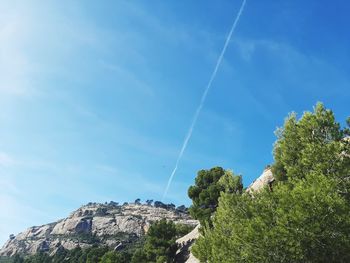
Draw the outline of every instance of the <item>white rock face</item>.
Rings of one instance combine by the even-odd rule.
[[[46,251],[52,254],[61,248],[69,249],[73,249],[79,246],[83,248],[91,246],[91,240],[85,240],[84,237],[93,237],[95,243],[97,238],[99,244],[114,247],[119,245],[123,235],[137,237],[141,236],[146,233],[151,223],[164,218],[173,222],[197,226],[194,230],[185,236],[176,241],[181,246],[177,254],[179,262],[194,263],[200,262],[191,254],[190,249],[199,235],[199,228],[198,221],[191,219],[188,214],[180,211],[145,205],[135,204],[129,204],[120,206],[115,204],[108,205],[92,203],[84,206],[73,212],[69,217],[47,225],[32,227],[9,239],[0,250],[0,256],[12,256],[17,253],[24,254],[34,254],[40,251]],[[266,169],[259,178],[252,183],[247,189],[247,192],[251,192],[258,191],[267,185],[271,184],[274,180],[271,169]]]
[[[75,211],[68,217],[62,220],[46,225],[32,227],[17,235],[9,239],[0,250],[0,256],[12,256],[17,253],[26,254],[34,254],[40,251],[45,251],[52,254],[61,247],[68,249],[73,249],[79,246],[83,248],[92,245],[91,237],[94,241],[102,245],[116,246],[121,239],[127,237],[132,237],[136,238],[144,234],[148,229],[149,225],[153,222],[164,218],[175,222],[194,226],[199,223],[195,220],[191,219],[188,214],[174,209],[168,209],[145,205],[134,204],[130,204],[119,206],[115,204],[109,205],[93,203],[82,207]]]
[[[275,179],[270,168],[268,168],[264,170],[261,176],[256,179],[247,189],[246,191],[250,193],[255,192],[253,191],[258,191],[264,187],[273,183]]]
[[[199,235],[199,229],[200,225],[198,224],[191,232],[184,236],[180,238],[176,241],[180,247],[177,252],[176,254],[177,260],[177,262],[192,263],[199,263],[200,261],[196,258],[195,258],[191,252],[191,248],[193,245],[196,239],[198,239]]]
[[[55,225],[51,232],[51,234],[56,235],[61,235],[75,233],[87,233],[91,232],[92,219],[91,218],[81,217],[71,217],[73,218],[68,218],[63,220]]]

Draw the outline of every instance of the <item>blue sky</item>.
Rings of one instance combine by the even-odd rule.
[[[47,223],[66,216],[81,205],[91,201],[132,201],[138,198],[160,200],[193,116],[241,2],[237,0],[200,1],[16,1],[1,1],[0,10],[0,244],[12,233],[16,233],[30,226]],[[245,186],[251,183],[272,160],[272,146],[275,139],[274,132],[289,112],[311,110],[316,101],[321,101],[334,110],[339,121],[343,122],[348,115],[350,74],[349,50],[350,36],[348,32],[350,5],[347,1],[268,1],[248,0],[243,14],[230,44],[168,194],[166,202],[190,205],[186,189],[192,184],[197,170],[218,165],[243,175]]]

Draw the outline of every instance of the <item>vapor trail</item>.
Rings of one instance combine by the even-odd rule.
[[[184,152],[192,135],[193,130],[196,124],[198,118],[206,99],[208,93],[211,87],[212,83],[216,76],[219,67],[222,61],[224,55],[233,33],[237,25],[246,3],[246,0],[243,0],[241,6],[228,35],[225,42],[224,46],[220,54],[213,72],[201,98],[200,103],[196,110],[191,124],[187,134],[184,141],[176,162],[175,166],[170,176],[162,198],[163,200],[166,196],[174,176],[178,168],[179,163],[182,158]]]

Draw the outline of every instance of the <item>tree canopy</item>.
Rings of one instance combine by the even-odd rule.
[[[350,149],[349,145],[344,143],[344,138],[350,131],[346,128],[342,129],[339,124],[335,119],[333,112],[329,109],[325,109],[324,104],[318,103],[314,109],[314,112],[305,112],[299,121],[295,113],[290,114],[285,121],[284,126],[276,131],[277,139],[274,148],[274,156],[275,162],[272,167],[273,174],[277,180],[286,180],[289,178],[305,178],[305,175],[312,171],[319,172],[327,176],[341,177],[349,174],[349,162],[348,158],[342,158],[342,152]]]
[[[230,171],[226,171],[220,167],[215,167],[208,170],[200,170],[197,175],[195,179],[195,185],[191,186],[188,191],[188,195],[192,200],[192,204],[189,209],[190,213],[194,218],[199,220],[203,226],[208,223],[211,224],[211,217],[213,213],[217,208],[219,196],[222,191],[237,192],[241,192],[243,188],[242,181],[240,176],[236,176]]]
[[[319,262],[350,262],[350,223],[349,188],[350,166],[349,161],[350,155],[348,139],[344,139],[348,132],[347,128],[342,128],[336,121],[332,111],[325,109],[322,104],[317,104],[313,112],[306,112],[299,121],[295,114],[291,114],[286,120],[284,127],[278,130],[274,153],[275,162],[272,167],[273,172],[277,179],[272,191],[266,188],[253,194],[234,192],[236,193],[223,192],[219,200],[218,208],[213,219],[213,227],[204,227],[202,236],[197,241],[192,252],[203,262]]]
[[[172,221],[168,221],[163,219],[151,225],[147,233],[145,242],[143,248],[136,251],[132,258],[132,263],[153,262],[161,263],[168,262],[174,262],[176,252],[177,248],[176,240],[177,234],[177,230],[175,225]]]

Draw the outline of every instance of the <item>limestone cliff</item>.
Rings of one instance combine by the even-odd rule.
[[[197,226],[194,230],[185,236],[177,240],[179,247],[177,254],[178,262],[194,263],[199,262],[191,253],[190,249],[199,235],[199,228],[198,221],[192,219],[185,211],[167,207],[157,207],[149,205],[139,204],[131,204],[119,205],[116,203],[112,202],[109,204],[103,204],[91,203],[80,208],[64,219],[45,225],[31,227],[15,236],[11,234],[10,238],[0,250],[0,256],[12,256],[17,253],[24,254],[33,254],[44,251],[52,254],[62,248],[71,249],[78,247],[89,247],[93,244],[106,245],[112,248],[117,249],[137,239],[146,233],[151,223],[164,218],[179,223]],[[270,169],[266,169],[259,178],[252,183],[246,190],[248,192],[258,191],[265,186],[271,184],[274,180],[273,176]]]
[[[194,226],[198,224],[197,220],[192,220],[186,212],[172,208],[172,209],[140,204],[132,204],[118,205],[113,202],[109,204],[103,204],[91,203],[80,208],[64,219],[45,225],[31,227],[15,236],[11,235],[0,251],[0,256],[12,256],[17,253],[24,254],[33,254],[44,251],[45,252],[54,253],[61,248],[70,249],[78,247],[89,247],[93,244],[106,245],[115,249],[135,240],[147,232],[149,225],[153,222],[164,218],[175,222]]]

